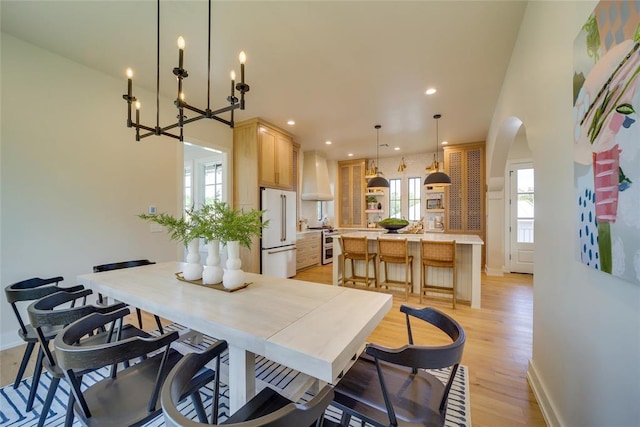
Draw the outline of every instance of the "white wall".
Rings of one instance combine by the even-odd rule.
[[[529,375],[550,425],[575,426],[640,426],[640,332],[640,288],[584,266],[574,258],[575,220],[573,179],[572,108],[573,40],[597,3],[593,1],[577,2],[529,1],[522,25],[494,116],[488,140],[488,159],[492,157],[498,131],[504,122],[515,116],[523,121],[536,170],[536,245],[534,291],[533,357],[530,362]]]
[[[182,144],[173,139],[153,136],[136,143],[132,129],[126,128],[126,105],[121,96],[126,90],[126,81],[113,78],[1,33],[2,116],[1,143],[1,286],[32,277],[65,276],[65,286],[74,285],[76,275],[91,272],[92,265],[138,258],[148,258],[158,262],[179,259],[179,247],[164,233],[149,233],[149,225],[136,217],[153,203],[160,211],[177,213],[181,202]],[[193,125],[193,140],[203,145],[231,147],[232,131],[216,124],[214,132],[198,123]],[[6,301],[0,304],[0,349],[20,342],[16,332],[18,326]],[[160,115],[168,121],[175,116],[170,100],[160,104],[168,106]],[[136,90],[138,97],[154,100],[154,94]],[[145,111],[147,117],[154,120],[156,111]]]

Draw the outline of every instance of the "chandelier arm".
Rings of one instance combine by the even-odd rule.
[[[139,124],[140,125],[138,125],[133,126],[139,129],[142,129],[151,132],[155,132],[155,128],[154,128]]]

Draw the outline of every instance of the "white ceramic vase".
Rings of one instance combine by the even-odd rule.
[[[184,280],[198,280],[202,278],[203,267],[200,263],[199,244],[199,239],[193,239],[187,246],[187,256],[186,261],[187,263],[184,268],[183,274]]]
[[[240,247],[239,241],[231,241],[227,243],[227,252],[228,258],[226,262],[226,268],[223,275],[223,286],[228,289],[234,289],[243,285],[245,281],[245,274],[243,270],[241,270],[241,260],[239,255]]]
[[[217,284],[223,281],[223,269],[220,265],[219,246],[219,240],[213,240],[208,242],[208,255],[202,276],[203,284]]]

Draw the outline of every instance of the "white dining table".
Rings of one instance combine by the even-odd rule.
[[[321,382],[334,383],[362,349],[368,337],[392,306],[392,297],[386,294],[326,285],[304,281],[246,273],[247,287],[233,292],[227,292],[178,280],[175,273],[183,270],[183,262],[165,262],[151,265],[77,276],[78,282],[96,292],[139,308],[213,337],[226,340],[229,345],[229,387],[231,412],[235,412],[256,393],[255,355],[261,355],[273,361],[301,372]]]

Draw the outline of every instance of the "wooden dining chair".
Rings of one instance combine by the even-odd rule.
[[[85,289],[79,291],[71,292],[62,290],[53,294],[46,296],[30,304],[27,310],[31,323],[38,337],[40,348],[38,360],[35,367],[32,386],[30,392],[28,402],[33,403],[37,390],[43,367],[49,372],[52,378],[40,415],[38,427],[44,426],[59,383],[64,376],[62,369],[58,365],[55,352],[51,350],[49,344],[55,335],[48,334],[44,331],[59,331],[65,326],[92,313],[109,313],[126,306],[122,303],[115,304],[110,306],[85,304],[87,296],[92,295],[92,290]],[[102,343],[133,336],[150,337],[150,335],[129,324],[116,326],[115,323],[110,329],[97,333],[83,341],[83,346],[92,343]],[[65,426],[71,426],[73,419],[73,411],[70,410],[73,403],[72,394],[70,394]],[[91,370],[77,371],[74,373],[80,377]],[[78,306],[76,302],[82,299],[83,303]],[[70,307],[66,306],[70,303]]]
[[[342,286],[354,285],[361,283],[368,287],[372,284],[375,289],[378,285],[377,266],[376,262],[377,254],[374,252],[369,252],[367,237],[352,237],[340,236],[339,241],[341,246],[342,256]],[[364,262],[364,276],[357,275],[355,262]],[[351,275],[347,277],[346,264],[347,259],[350,261]],[[373,263],[373,276],[370,276],[369,263]]]
[[[273,389],[267,386],[220,425],[244,427],[258,427],[262,426],[273,427],[305,427],[313,425],[322,426],[325,410],[332,400],[334,395],[333,390],[330,386],[326,386],[308,402],[303,404],[297,404],[283,396]],[[194,427],[203,426],[203,422],[196,422],[184,415],[178,408],[179,403],[188,395],[193,397],[193,393],[189,393],[191,380],[203,367],[213,362],[216,366],[215,371],[220,372],[220,356],[228,347],[226,341],[220,340],[201,353],[192,353],[184,357],[170,372],[163,387],[161,395],[161,401],[166,427]],[[213,402],[211,408],[211,415],[208,422],[213,425],[218,425],[218,415],[220,378],[217,374],[213,382]],[[194,406],[199,407],[198,412],[204,411],[201,400],[197,396]]]
[[[18,305],[18,303],[32,302],[44,296],[57,292],[62,289],[70,291],[82,290],[84,287],[80,285],[66,288],[61,288],[58,283],[65,280],[60,276],[45,279],[39,278],[32,278],[14,283],[5,287],[5,296],[8,302],[11,306],[19,324],[18,335],[27,345],[17,374],[13,386],[14,389],[18,388],[35,347],[38,342],[38,338],[33,327],[22,318]],[[27,404],[27,411],[31,410],[31,405]],[[56,331],[51,331],[51,335],[54,335]]]
[[[390,348],[368,343],[363,353],[334,387],[335,395],[333,405],[343,411],[342,424],[349,425],[352,416],[376,427],[399,426],[443,426],[445,421],[448,396],[461,360],[466,339],[465,331],[459,323],[441,311],[428,307],[416,309],[402,304],[400,311],[405,313],[408,336],[408,344],[397,348]],[[412,319],[434,326],[446,334],[452,342],[441,345],[419,345],[415,343],[412,331]],[[424,370],[450,368],[448,381],[444,384],[436,377]],[[421,330],[426,325],[420,325]]]
[[[405,301],[408,300],[408,295],[413,289],[413,256],[409,254],[408,243],[408,239],[392,239],[379,237],[377,240],[381,269],[384,262],[384,280],[379,280],[379,288],[386,287],[387,289],[391,286],[404,288],[405,293]],[[404,280],[390,279],[388,271],[388,264],[404,265]]]
[[[141,425],[158,415],[161,410],[159,399],[161,388],[167,374],[183,356],[171,348],[171,344],[180,337],[177,331],[150,338],[134,337],[106,343],[84,345],[80,340],[92,331],[123,318],[131,312],[128,308],[122,308],[117,311],[105,314],[93,313],[65,327],[55,338],[54,345],[58,363],[71,387],[75,402],[73,406],[76,416],[86,425],[96,427]],[[102,379],[87,388],[83,388],[77,372],[111,366],[137,357],[147,357],[126,369],[118,371],[112,370],[111,376]],[[213,370],[203,369],[192,381],[194,391],[213,380]],[[201,413],[204,421],[207,417]]]
[[[437,241],[421,240],[421,268],[420,281],[421,285],[420,294],[420,304],[422,304],[424,295],[428,292],[432,292],[448,294],[452,295],[452,305],[455,310],[457,289],[456,245],[456,241],[447,242],[441,241]],[[451,269],[451,287],[430,283],[429,276],[429,272],[431,268],[436,268],[440,269],[445,268]]]
[[[147,259],[141,259],[139,260],[134,260],[111,263],[93,266],[93,273],[108,271],[130,268],[147,265],[155,264],[156,263]],[[136,314],[140,330],[143,329],[141,309],[136,308]],[[155,315],[154,316],[159,331],[162,335],[164,332],[163,327],[160,320],[159,316]],[[102,302],[102,295],[99,295],[99,301]]]

